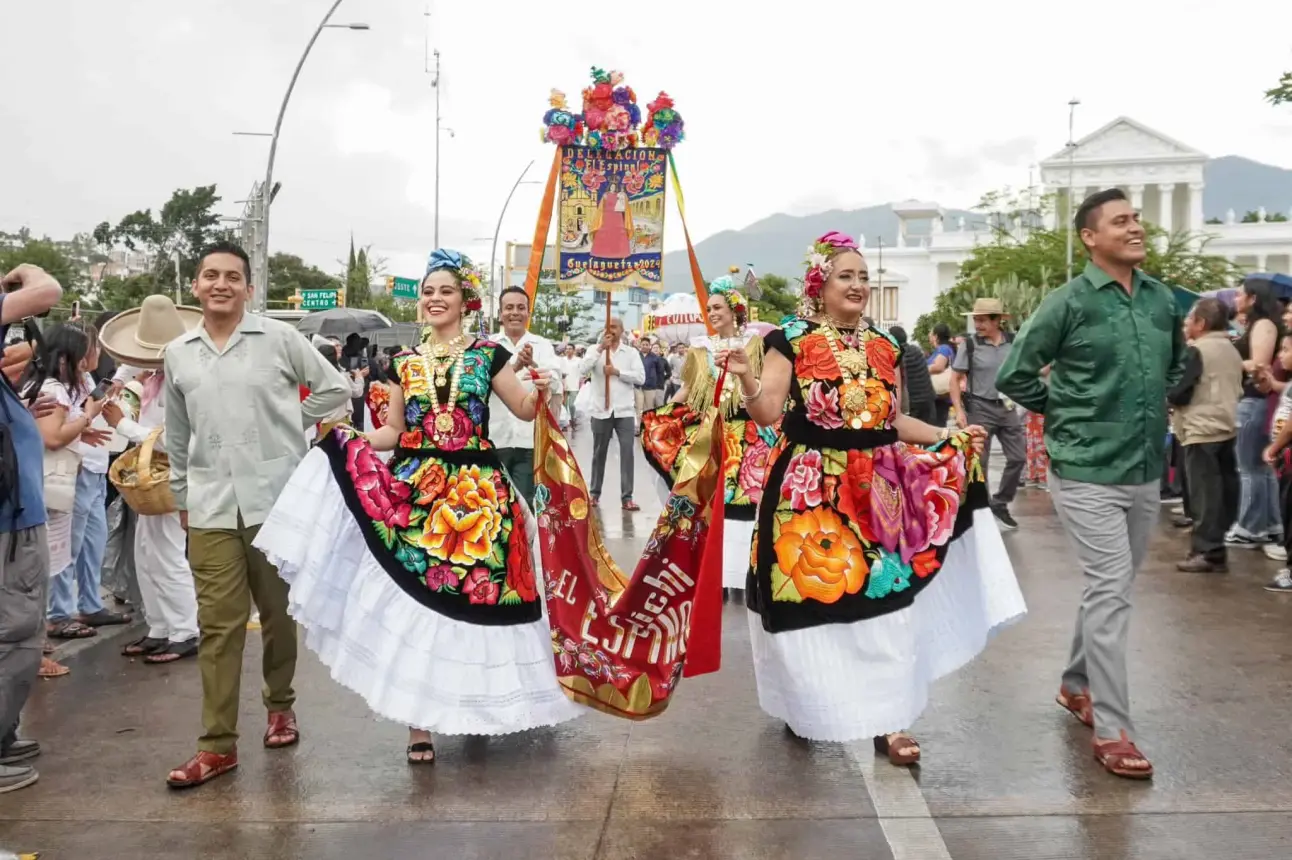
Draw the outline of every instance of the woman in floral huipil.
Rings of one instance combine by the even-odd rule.
[[[290,612],[307,630],[305,642],[330,668],[334,678],[362,695],[376,713],[411,726],[407,760],[415,765],[435,760],[431,732],[486,735],[507,733],[562,722],[580,713],[560,689],[553,664],[550,629],[543,618],[541,570],[530,550],[535,524],[500,464],[489,435],[491,391],[523,421],[534,420],[548,374],[518,365],[503,346],[471,335],[464,314],[480,310],[480,279],[463,254],[439,249],[431,255],[418,309],[429,322],[419,346],[392,358],[388,424],[366,436],[343,424],[327,434],[301,463],[255,541],[291,584]],[[526,392],[516,372],[530,373],[537,391]],[[394,451],[388,466],[377,452]]]
[[[760,705],[801,737],[838,742],[873,736],[876,747],[898,766],[918,762],[921,748],[907,731],[927,703],[929,684],[977,656],[994,630],[1024,615],[1025,609],[1008,557],[992,517],[978,456],[985,433],[977,426],[952,434],[901,414],[898,345],[863,317],[869,294],[868,268],[853,239],[831,232],[811,246],[804,285],[810,312],[766,336],[766,354],[760,379],[737,351],[719,357],[739,379],[746,407],[754,420],[768,425],[785,413],[758,513],[748,581],[751,630]]]

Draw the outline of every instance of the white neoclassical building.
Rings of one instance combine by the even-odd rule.
[[[1039,196],[1052,191],[1057,197],[1057,212],[1066,213],[1069,188],[1076,202],[1097,190],[1115,186],[1123,189],[1146,220],[1169,230],[1184,230],[1208,237],[1207,251],[1225,256],[1250,271],[1292,272],[1292,221],[1238,223],[1234,212],[1226,213],[1222,224],[1205,224],[1203,212],[1204,168],[1208,156],[1124,116],[1118,118],[1041,162]],[[994,241],[994,234],[986,229],[975,230],[960,221],[948,225],[942,208],[934,202],[908,201],[892,205],[900,223],[896,244],[866,241],[866,255],[872,266],[872,285],[878,295],[877,308],[883,323],[912,325],[920,315],[933,309],[935,296],[953,285],[959,269],[974,246]],[[913,236],[908,227],[915,222],[931,223],[929,230]]]

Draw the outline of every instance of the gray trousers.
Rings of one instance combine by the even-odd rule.
[[[963,399],[968,423],[982,426],[988,433],[982,456],[983,470],[987,473],[993,441],[998,440],[1007,461],[997,490],[991,500],[992,504],[1008,504],[1013,501],[1021,484],[1026,463],[1026,440],[1022,422],[1016,409],[1007,409],[1001,402],[965,395]]]
[[[1159,482],[1136,485],[1103,485],[1063,479],[1050,470],[1049,485],[1056,512],[1071,541],[1083,573],[1084,587],[1077,618],[1069,665],[1063,673],[1062,688],[1071,692],[1089,689],[1093,704],[1096,738],[1117,739],[1123,730],[1134,740],[1126,660],[1131,610],[1131,593],[1135,575],[1147,553],[1150,536],[1156,526],[1161,507]]]
[[[15,737],[20,714],[37,679],[45,636],[45,623],[50,575],[46,528],[42,525],[21,531],[0,533],[0,746],[8,746]]]
[[[609,449],[612,431],[616,436],[619,444],[621,498],[626,501],[633,497],[635,432],[636,419],[632,417],[611,417],[603,419],[591,418],[593,434],[593,459],[590,495],[600,497],[605,473],[605,464]]]
[[[535,491],[534,448],[497,448],[496,453],[517,494],[532,508]]]

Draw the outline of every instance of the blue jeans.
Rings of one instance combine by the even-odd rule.
[[[1237,414],[1238,428],[1236,452],[1241,488],[1239,511],[1233,530],[1238,535],[1245,538],[1280,542],[1282,517],[1277,478],[1272,467],[1264,462],[1262,454],[1269,441],[1267,426],[1268,409],[1265,398],[1245,397],[1239,401]]]
[[[72,563],[50,580],[49,620],[54,623],[67,620],[78,614],[89,615],[102,611],[104,607],[99,593],[104,555],[107,541],[106,500],[107,485],[106,476],[82,469],[78,475],[72,526],[71,545]]]

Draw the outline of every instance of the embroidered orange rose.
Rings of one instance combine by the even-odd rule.
[[[864,384],[866,411],[869,415],[869,421],[864,421],[863,426],[866,430],[884,426],[891,412],[892,398],[890,393],[879,380],[873,377],[868,377]]]
[[[433,503],[445,489],[447,478],[443,468],[437,463],[432,463],[421,476],[416,487],[418,494],[415,504],[419,506],[425,506]]]
[[[846,470],[841,481],[837,504],[837,509],[854,523],[868,523],[870,515],[870,485],[873,475],[873,460],[870,451],[848,451]]]
[[[816,508],[794,515],[783,525],[773,548],[781,571],[788,575],[803,598],[826,603],[835,603],[846,594],[855,594],[861,590],[866,578],[867,568],[860,541],[835,512],[827,508]]]
[[[513,511],[514,523],[508,544],[506,581],[509,587],[516,591],[522,601],[528,603],[537,599],[536,582],[526,533],[518,507]]]
[[[419,543],[437,558],[456,564],[469,566],[489,557],[492,552],[492,542],[498,537],[502,524],[503,517],[493,480],[481,474],[480,467],[472,465],[461,469],[447,479],[445,492],[434,504],[425,522]]]
[[[690,410],[683,407],[675,407],[671,414],[651,412],[643,415],[643,447],[648,454],[653,456],[664,470],[671,472],[681,448],[687,441],[686,431],[687,421],[693,414]]]
[[[926,578],[935,572],[942,566],[937,557],[937,552],[935,548],[929,548],[914,555],[911,560],[912,570],[918,578]]]
[[[896,383],[895,367],[897,358],[897,350],[887,338],[880,336],[868,338],[865,345],[866,359],[875,376],[882,381],[891,385]]]
[[[827,339],[821,334],[812,334],[804,336],[799,344],[799,350],[795,363],[795,375],[802,379],[827,380],[837,379],[840,375],[839,368]]]

